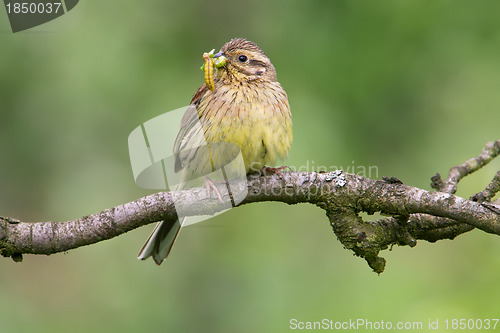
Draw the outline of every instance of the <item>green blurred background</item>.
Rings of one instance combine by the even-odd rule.
[[[0,15],[0,215],[31,221],[64,221],[100,211],[152,193],[134,185],[128,154],[127,137],[136,126],[162,113],[186,105],[203,80],[201,53],[221,46],[232,37],[245,37],[261,46],[277,67],[278,78],[288,93],[294,120],[294,141],[287,165],[317,167],[376,166],[378,171],[370,177],[396,176],[407,184],[428,189],[431,176],[478,154],[488,141],[500,139],[500,2],[391,0],[381,1],[190,1],[81,1],[72,11],[51,23],[13,35],[3,6]],[[426,332],[428,320],[462,318],[497,318],[500,295],[500,238],[478,231],[434,244],[419,242],[416,248],[397,247],[382,254],[388,261],[385,273],[378,276],[337,242],[323,211],[311,205],[264,203],[243,206],[184,230],[168,262],[157,268],[152,262],[137,262],[136,255],[154,225],[135,230],[112,240],[51,256],[25,256],[22,264],[0,259],[0,332],[289,332],[290,319],[315,321],[327,318],[336,321],[363,318],[373,321],[422,321]],[[484,188],[500,165],[497,161],[460,183],[458,194],[466,197]]]

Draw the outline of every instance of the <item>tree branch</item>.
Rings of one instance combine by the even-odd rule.
[[[498,171],[490,183],[486,188],[486,189],[476,194],[471,197],[471,200],[478,202],[489,202],[500,190],[500,171]]]
[[[430,186],[439,191],[454,194],[456,191],[458,182],[464,177],[478,170],[500,154],[500,140],[493,142],[489,142],[478,157],[472,158],[460,165],[453,167],[450,169],[448,178],[443,182],[439,173],[431,178],[432,182]]]
[[[379,252],[395,244],[415,246],[418,239],[434,242],[441,239],[451,239],[475,228],[500,236],[500,215],[491,205],[469,200],[453,195],[460,179],[483,166],[500,154],[500,140],[488,144],[478,157],[450,170],[450,175],[445,182],[433,176],[433,186],[450,193],[429,191],[405,185],[395,178],[375,180],[347,173],[340,170],[322,173],[312,172],[284,172],[280,175],[249,175],[246,182],[237,185],[248,188],[248,195],[238,206],[255,202],[276,201],[292,204],[303,203],[313,204],[325,210],[335,234],[345,247],[366,260],[375,272],[380,273],[384,270],[385,260],[379,256]],[[22,254],[49,254],[61,252],[109,239],[141,226],[161,220],[177,220],[176,208],[182,210],[186,216],[213,214],[226,208],[215,198],[211,198],[204,187],[174,192],[161,192],[88,216],[65,222],[23,222],[10,218],[0,217],[0,253],[17,261],[22,260]],[[359,212],[375,213],[379,212],[390,217],[374,221],[363,221]],[[491,198],[497,190],[498,173],[494,179],[495,184],[487,186],[487,194],[473,198]]]

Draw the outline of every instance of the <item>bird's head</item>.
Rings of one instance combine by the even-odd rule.
[[[231,81],[254,81],[258,80],[267,81],[276,81],[276,71],[270,60],[260,48],[253,42],[240,38],[236,38],[225,44],[220,50],[220,52],[214,55],[214,63],[221,56],[225,56],[225,64],[221,67],[216,66],[216,70],[215,77],[223,80],[228,79]]]

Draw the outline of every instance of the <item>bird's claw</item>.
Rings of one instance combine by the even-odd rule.
[[[276,168],[272,167],[268,167],[264,166],[262,170],[263,170],[264,175],[267,173],[273,173],[277,174],[280,178],[283,178],[281,171],[285,169],[289,169],[289,166],[281,166]]]
[[[218,200],[220,203],[224,203],[224,202],[220,193],[220,192],[215,184],[209,177],[205,177],[205,184],[209,198],[211,195],[211,190],[212,188],[217,196]]]

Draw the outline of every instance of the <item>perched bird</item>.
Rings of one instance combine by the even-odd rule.
[[[244,162],[246,173],[260,170],[267,165],[274,165],[277,159],[283,159],[287,157],[292,141],[292,125],[290,109],[286,92],[277,80],[276,71],[270,60],[256,44],[242,38],[237,38],[227,42],[213,58],[226,57],[223,65],[214,69],[213,82],[204,83],[194,95],[183,119],[174,145],[175,171],[182,171],[181,178],[185,180],[202,176],[227,164],[231,155],[216,149],[216,143],[230,143],[238,146]],[[182,225],[181,221],[172,222],[160,221],[137,257],[144,260],[151,256],[158,265],[167,257]],[[201,145],[200,131],[211,151],[195,148]]]

